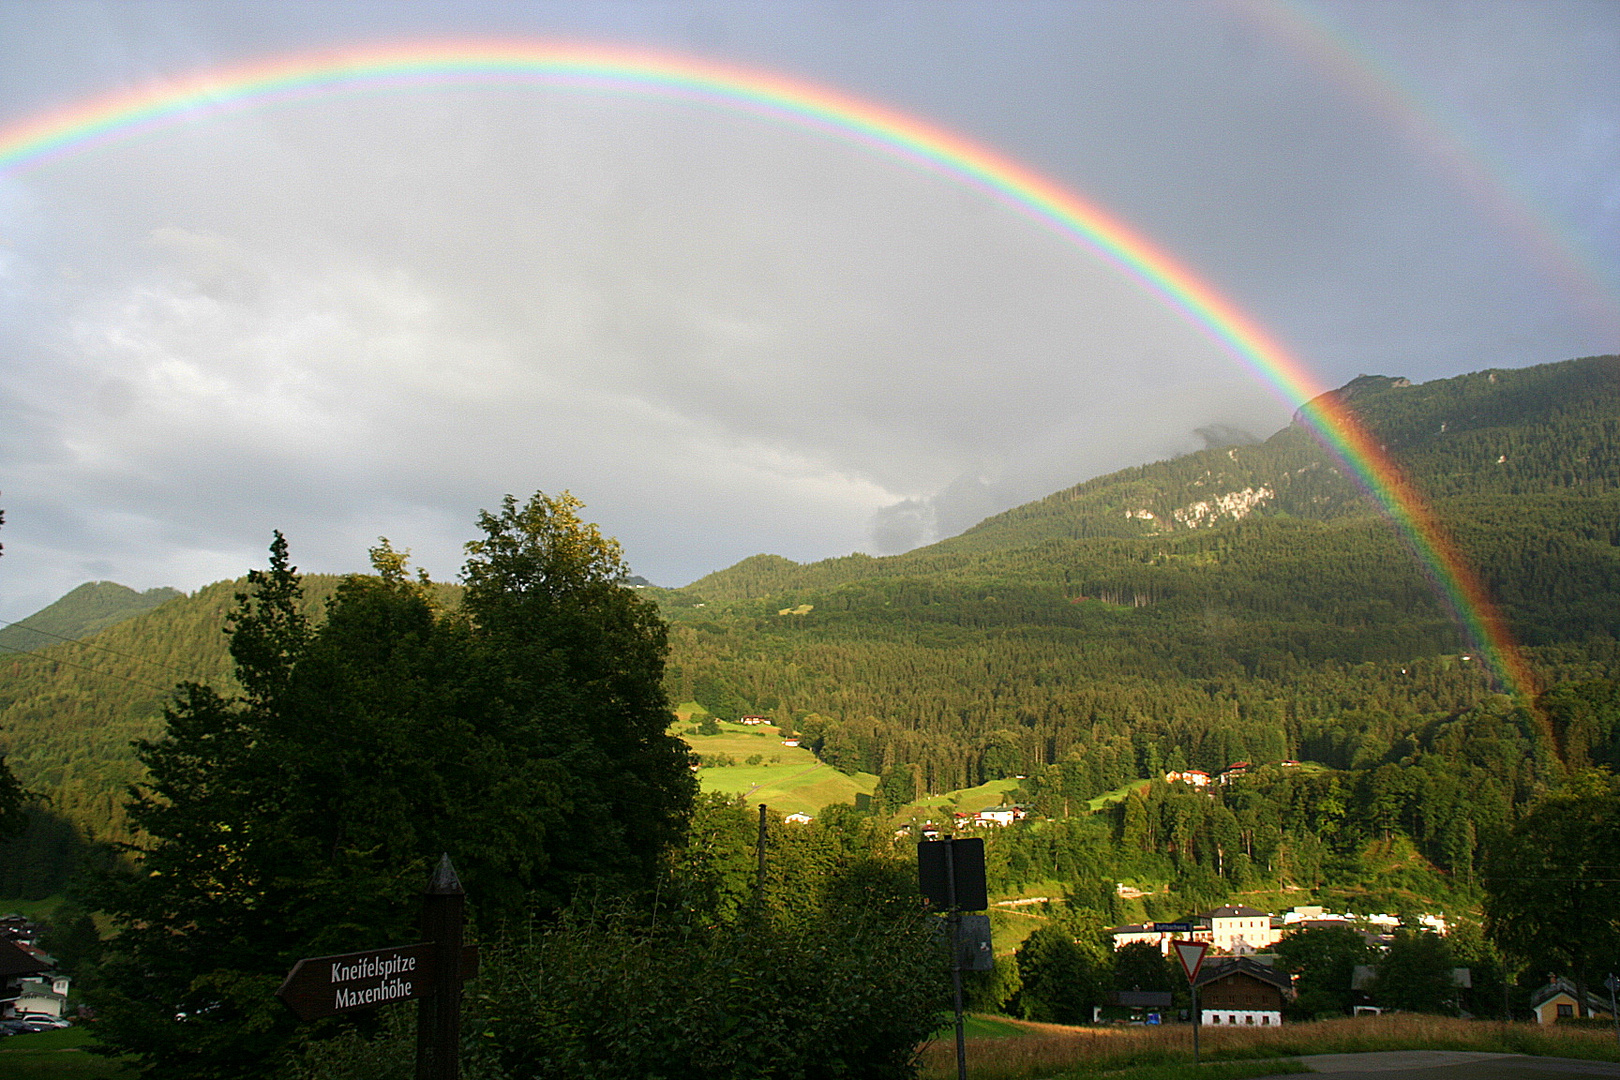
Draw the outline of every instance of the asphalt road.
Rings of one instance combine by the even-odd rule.
[[[1298,1059],[1315,1071],[1309,1073],[1289,1074],[1290,1077],[1313,1077],[1317,1080],[1551,1080],[1558,1077],[1620,1078],[1620,1064],[1582,1060],[1480,1052],[1446,1051],[1395,1051],[1353,1054],[1304,1055]]]

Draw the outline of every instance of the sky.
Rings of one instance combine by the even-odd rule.
[[[192,119],[0,174],[0,619],[17,620],[89,579],[191,590],[264,564],[273,529],[287,534],[295,563],[310,573],[365,570],[367,549],[384,535],[439,579],[454,579],[478,512],[511,495],[571,490],[647,579],[675,587],[761,551],[807,561],[859,551],[887,554],[952,535],[988,515],[1114,469],[1276,432],[1297,407],[1233,351],[1106,256],[969,184],[854,139],[696,100],[558,86],[430,85],[322,95]],[[432,39],[566,40],[721,63],[807,82],[917,118],[1022,163],[1126,224],[1248,315],[1327,387],[1368,372],[1423,380],[1620,350],[1620,5],[1604,2],[920,2],[307,2],[90,3],[0,1],[0,134],[75,103],[277,56]]]

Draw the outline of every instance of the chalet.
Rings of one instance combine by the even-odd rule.
[[[1207,787],[1211,781],[1208,773],[1200,770],[1188,770],[1180,772],[1169,772],[1165,774],[1165,780],[1170,783],[1180,782],[1199,788]]]
[[[1293,994],[1290,977],[1245,956],[1206,959],[1194,984],[1199,991],[1200,1023],[1207,1025],[1277,1026],[1281,1024],[1284,1004]]]
[[[0,1016],[15,1015],[20,1010],[17,1003],[26,991],[32,995],[42,987],[38,984],[44,983],[44,988],[54,991],[55,981],[45,982],[39,978],[52,972],[55,965],[51,958],[39,950],[15,941],[0,940]],[[62,1001],[66,998],[67,981],[65,977],[60,979]],[[60,1015],[59,1011],[50,1015]]]
[[[746,726],[760,726],[769,725],[774,722],[768,717],[756,715],[745,715],[740,718],[739,724]]]
[[[783,820],[787,823],[802,824],[808,824],[813,820],[811,816],[800,812],[797,812],[786,815]]]
[[[16,996],[8,1002],[13,1015],[27,1014],[48,1016],[54,1019],[60,1019],[66,1011],[70,979],[65,975],[51,975],[39,978],[24,978],[19,981]]]
[[[1576,1018],[1577,988],[1572,981],[1560,976],[1555,978],[1547,985],[1536,991],[1531,997],[1531,1007],[1539,1024],[1551,1024],[1558,1021]],[[1588,989],[1585,999],[1584,1015],[1590,1017],[1613,1018],[1612,1006],[1609,1001]]]
[[[1246,774],[1251,766],[1249,761],[1234,762],[1219,774],[1219,781],[1221,785],[1228,785],[1238,778]]]

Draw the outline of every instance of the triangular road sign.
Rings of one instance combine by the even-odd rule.
[[[1194,981],[1208,947],[1208,943],[1183,941],[1172,941],[1178,958],[1186,974],[1190,985]]]

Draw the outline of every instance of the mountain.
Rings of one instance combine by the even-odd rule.
[[[0,628],[0,652],[26,652],[64,640],[77,640],[94,635],[114,625],[183,595],[179,590],[159,587],[140,592],[113,582],[96,581],[83,584],[52,604],[20,621]]]
[[[1364,376],[1334,392],[1388,450],[1489,589],[1548,692],[1539,702],[1510,699],[1481,663],[1390,523],[1297,421],[1262,443],[1215,448],[1085,481],[925,548],[886,558],[855,555],[808,564],[760,554],[676,591],[637,583],[671,620],[670,700],[698,702],[717,716],[766,715],[801,732],[802,745],[842,772],[878,774],[877,805],[893,810],[921,796],[1022,777],[1022,799],[1054,815],[1168,770],[1310,759],[1324,768],[1274,775],[1250,807],[1247,848],[1295,876],[1400,831],[1443,873],[1469,875],[1490,835],[1520,805],[1580,763],[1620,765],[1620,478],[1620,357],[1599,357],[1414,384],[1396,377]],[[123,838],[122,791],[138,775],[128,741],[159,731],[166,687],[186,677],[230,687],[221,626],[241,583],[222,582],[126,619],[78,644],[58,643],[0,661],[0,748],[22,780],[49,794],[58,825],[97,840]],[[1153,873],[1226,873],[1212,804],[1165,798],[1159,782],[1142,833],[1124,817],[1109,826],[1158,862]],[[313,613],[338,579],[306,578]],[[1313,818],[1315,806],[1338,807],[1343,820]]]
[[[1468,653],[1468,643],[1389,522],[1298,422],[1259,445],[1217,448],[1100,477],[990,518],[957,537],[888,559],[856,555],[805,565],[761,555],[659,597],[676,627],[671,684],[711,709],[744,708],[800,723],[811,745],[851,772],[914,768],[919,791],[942,791],[1041,768],[1076,753],[1087,759],[1087,797],[1176,759],[1212,771],[1238,760],[1313,757],[1344,768],[1380,761],[1428,722],[1475,707],[1501,689]],[[1614,673],[1620,622],[1620,357],[1599,357],[1515,370],[1481,372],[1415,386],[1400,378],[1364,377],[1337,391],[1405,472],[1497,601],[1545,683]]]

